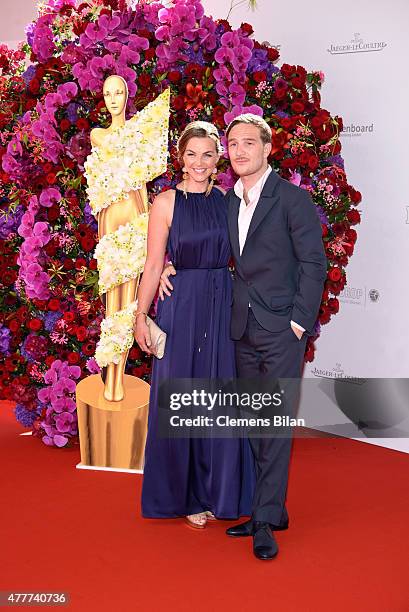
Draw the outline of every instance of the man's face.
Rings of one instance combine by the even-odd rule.
[[[240,177],[250,176],[258,173],[266,167],[268,156],[271,150],[271,144],[264,144],[261,138],[260,130],[256,125],[244,123],[238,123],[230,130],[228,138],[228,151],[232,167],[235,173]]]

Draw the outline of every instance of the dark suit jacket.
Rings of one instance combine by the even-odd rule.
[[[231,333],[234,340],[240,339],[246,328],[249,301],[258,323],[268,331],[275,332],[286,329],[292,320],[305,328],[307,334],[311,336],[318,314],[327,268],[327,263],[322,241],[321,227],[315,206],[307,192],[283,179],[273,170],[268,177],[254,212],[243,251],[240,256],[238,229],[238,216],[240,201],[232,188],[226,195],[229,201],[229,234],[235,265],[235,276],[233,284],[233,296]]]

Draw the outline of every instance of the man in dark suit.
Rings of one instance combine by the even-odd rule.
[[[226,195],[229,199],[229,231],[235,266],[231,327],[231,333],[236,345],[236,359],[239,378],[300,379],[307,335],[311,335],[317,318],[327,268],[321,233],[321,227],[315,207],[308,193],[278,176],[270,167],[267,160],[271,150],[271,130],[267,123],[257,115],[244,114],[231,121],[226,132],[230,162],[239,179],[233,188]],[[288,528],[288,517],[285,505],[291,444],[291,437],[249,437],[256,464],[257,478],[251,519],[245,523],[229,528],[227,534],[234,537],[253,536],[253,550],[258,559],[271,559],[277,555],[278,548],[273,531]]]

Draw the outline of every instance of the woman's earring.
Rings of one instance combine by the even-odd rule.
[[[210,193],[213,187],[215,179],[217,178],[217,173],[215,168],[210,177],[210,181],[207,189],[205,193],[206,198]]]
[[[186,199],[187,199],[187,181],[189,177],[189,175],[187,172],[185,167],[183,167],[183,192]]]

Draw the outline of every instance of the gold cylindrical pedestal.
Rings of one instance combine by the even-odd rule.
[[[124,400],[117,402],[109,402],[103,397],[104,386],[100,375],[92,375],[80,381],[76,388],[76,397],[81,457],[81,466],[95,466],[116,469],[123,469],[142,470],[144,463],[144,453],[147,431],[148,409],[150,387],[145,381],[129,375],[124,375]]]

